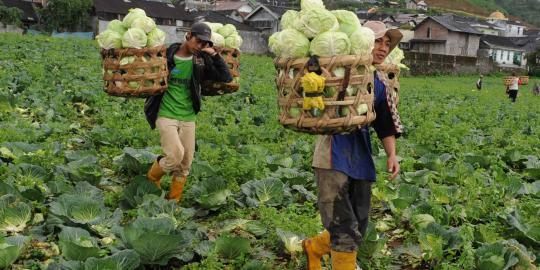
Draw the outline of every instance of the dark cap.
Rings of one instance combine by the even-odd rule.
[[[209,42],[211,46],[213,44],[211,40],[211,33],[212,35],[211,28],[206,24],[201,22],[197,22],[192,25],[191,29],[191,33],[202,41]]]

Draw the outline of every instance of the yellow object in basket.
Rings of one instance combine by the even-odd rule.
[[[305,75],[301,78],[301,82],[304,93],[303,104],[303,109],[308,110],[314,108],[321,109],[319,110],[324,110],[323,93],[325,85],[325,78],[312,72]]]

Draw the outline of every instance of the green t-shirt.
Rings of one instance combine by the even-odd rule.
[[[192,76],[193,68],[192,58],[183,58],[178,56],[174,56],[175,66],[171,73],[168,85],[168,90],[166,91],[162,100],[158,116],[184,121],[192,122],[196,120],[196,115],[193,106],[191,95],[190,85]]]

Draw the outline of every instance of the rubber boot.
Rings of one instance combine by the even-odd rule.
[[[332,250],[331,252],[332,270],[356,270],[356,257],[357,253],[356,251],[350,252],[340,252]]]
[[[303,250],[307,258],[307,270],[321,270],[322,268],[321,260],[324,255],[330,253],[330,236],[329,231],[325,230],[318,235],[311,238],[308,238],[302,241]]]
[[[178,203],[181,200],[185,184],[187,180],[187,176],[183,176],[181,177],[177,176],[173,176],[172,180],[168,197],[168,199],[172,200],[176,200]]]
[[[160,183],[161,179],[165,174],[165,173],[159,164],[159,159],[155,161],[149,170],[147,174],[147,178],[152,182],[159,188],[161,188]]]

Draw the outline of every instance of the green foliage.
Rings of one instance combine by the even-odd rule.
[[[225,258],[230,260],[235,259],[243,255],[247,254],[250,250],[250,244],[249,239],[238,237],[228,237],[224,236],[226,237],[221,237],[216,240],[216,252]]]
[[[97,243],[97,240],[93,237],[85,230],[80,228],[68,227],[63,227],[61,231],[58,236],[59,240],[59,245],[62,252],[62,256],[68,260],[74,260],[83,261],[91,257],[99,257],[99,252],[100,250]]]
[[[90,17],[90,13],[93,3],[91,0],[49,0],[44,8],[40,10],[43,27],[47,30],[56,30],[61,32],[66,31],[76,31],[88,29],[88,21]]]
[[[17,259],[20,255],[27,242],[28,238],[24,236],[17,236],[5,237],[0,235],[0,268],[6,269],[12,265]]]
[[[2,2],[0,0],[0,22],[7,25],[15,25],[20,26],[22,22],[21,23],[21,19],[23,15],[23,11],[20,9],[16,7],[8,7],[4,6]]]

